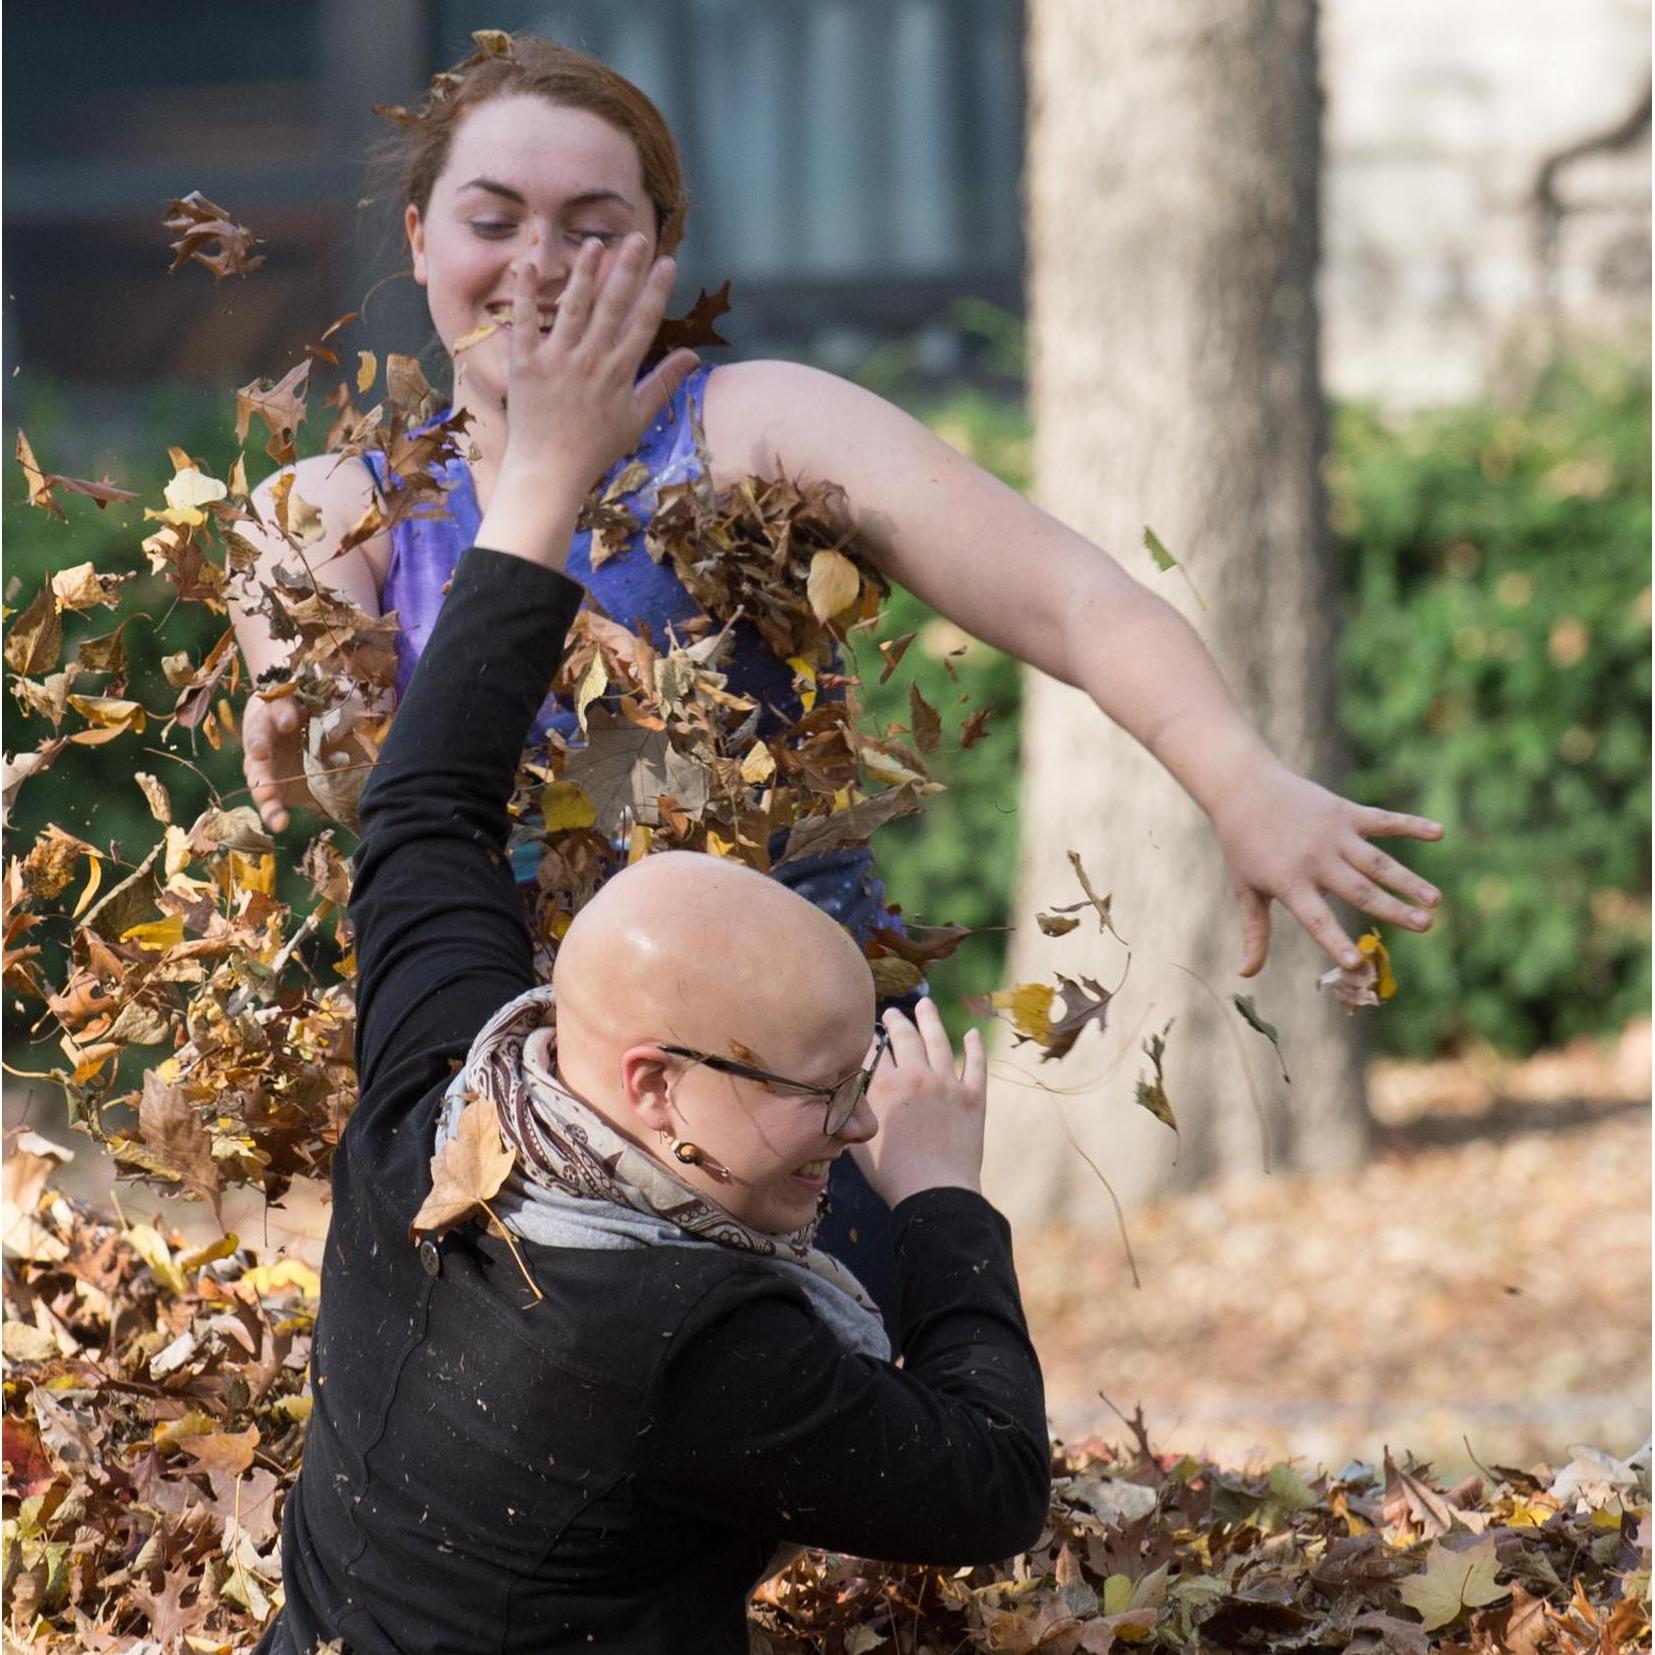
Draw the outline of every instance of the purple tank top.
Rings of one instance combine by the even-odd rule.
[[[632,454],[617,461],[605,483],[636,459],[646,465],[648,477],[634,494],[622,497],[641,527],[625,548],[592,569],[589,532],[576,532],[566,568],[606,616],[664,648],[668,630],[702,613],[668,561],[657,565],[643,547],[643,535],[662,487],[696,478],[701,472],[690,417],[698,418],[709,366],[701,366],[688,376]],[[448,498],[446,515],[406,518],[392,530],[392,555],[382,591],[382,612],[397,612],[397,689],[400,697],[429,638],[448,583],[463,551],[473,543],[482,516],[467,464],[455,456],[440,474]],[[778,658],[748,622],[736,626],[728,662],[731,690],[791,718],[799,713],[791,668]],[[549,696],[535,727],[537,737],[551,729],[578,740],[574,711]],[[385,482],[382,454],[364,454],[381,489]]]

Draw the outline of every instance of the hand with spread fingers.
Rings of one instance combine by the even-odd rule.
[[[876,1069],[867,1094],[880,1126],[877,1136],[851,1150],[873,1190],[890,1206],[924,1190],[949,1187],[979,1192],[986,1116],[986,1061],[981,1033],[970,1029],[963,1040],[963,1059],[958,1066],[937,1006],[929,998],[921,1000],[911,1020],[899,1010],[889,1010],[883,1019],[891,1042],[884,1062]]]
[[[640,379],[638,371],[661,323],[676,269],[672,258],[650,259],[646,238],[633,233],[600,281],[601,249],[595,240],[583,244],[558,300],[550,330],[540,333],[539,270],[526,257],[513,268],[510,357],[506,401],[507,440],[494,493],[477,536],[479,543],[562,567],[567,541],[545,531],[560,503],[579,502],[617,459],[633,450],[698,360],[692,351],[676,350]]]
[[[1241,913],[1243,953],[1240,974],[1252,977],[1265,964],[1270,940],[1270,902],[1279,901],[1339,966],[1356,967],[1361,956],[1328,900],[1336,897],[1384,924],[1420,932],[1429,929],[1440,894],[1430,883],[1369,841],[1375,837],[1402,837],[1431,842],[1442,837],[1443,825],[1425,818],[1355,804],[1273,761],[1242,785],[1229,791],[1211,811]]]

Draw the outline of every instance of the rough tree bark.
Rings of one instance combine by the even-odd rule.
[[[1332,605],[1320,470],[1325,435],[1314,286],[1318,250],[1319,112],[1313,0],[1181,0],[1170,6],[1094,0],[1030,0],[1030,126],[1026,168],[1036,489],[1041,504],[1106,548],[1185,613],[1212,650],[1232,690],[1284,759],[1326,783],[1337,774],[1331,676]],[[1272,1167],[1336,1168],[1360,1162],[1369,1140],[1356,1027],[1312,986],[1327,961],[1278,906],[1270,965],[1252,984],[1238,979],[1239,925],[1217,843],[1203,815],[1156,764],[1075,692],[1031,673],[1024,710],[1023,858],[1008,981],[1091,975],[1111,987],[1121,980],[1126,952],[1090,922],[1060,940],[1039,934],[1036,911],[1081,897],[1066,852],[1079,851],[1098,890],[1114,892],[1116,921],[1134,956],[1103,1040],[1089,1030],[1061,1064],[1001,1046],[988,1161],[989,1193],[1020,1222],[1113,1223],[1107,1197],[1050,1115],[1056,1110],[1128,1204],[1264,1165],[1260,1122],[1241,1068],[1243,1050],[1267,1125]],[[1183,1143],[1133,1102],[1144,1040],[1171,1019],[1166,1081]],[[1229,1005],[1232,992],[1250,993],[1282,1032],[1292,1084],[1284,1086],[1272,1052]],[[1177,573],[1157,574],[1141,540],[1147,523],[1188,570],[1205,608]]]

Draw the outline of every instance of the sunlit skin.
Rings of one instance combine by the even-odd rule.
[[[1148,747],[1211,818],[1241,918],[1241,974],[1256,974],[1268,956],[1271,904],[1279,901],[1337,962],[1356,964],[1355,944],[1330,903],[1336,897],[1384,924],[1425,931],[1440,893],[1370,840],[1375,837],[1440,838],[1440,823],[1343,799],[1283,765],[1236,706],[1200,640],[1174,609],[1127,574],[1111,556],[969,462],[900,410],[842,379],[794,363],[758,361],[720,367],[706,382],[704,423],[716,486],[775,471],[840,482],[855,505],[868,548],[887,574],[977,637],[1088,693],[1102,712]],[[487,102],[462,120],[426,214],[408,210],[409,248],[439,333],[449,347],[501,316],[519,270],[533,267],[535,327],[544,328],[570,282],[588,234],[603,238],[594,281],[608,283],[631,230],[646,264],[655,252],[655,221],[632,140],[594,115],[519,95]],[[510,347],[503,330],[458,353],[456,398],[473,414],[474,476],[482,505],[489,510],[513,432],[504,407]],[[247,781],[267,824],[278,832],[303,794],[298,706],[252,699],[244,723]],[[363,512],[372,492],[365,470],[323,458],[299,463],[297,490],[321,510],[325,533],[342,534]],[[374,614],[391,548],[383,535],[327,565],[327,579]],[[283,656],[259,617],[237,614],[237,633],[255,675]],[[538,426],[516,446],[551,476],[568,460],[559,428]],[[286,555],[277,537],[252,535],[272,564]]]
[[[873,1108],[865,1098],[840,1134],[825,1137],[823,1102],[720,1073],[660,1050],[661,1042],[735,1058],[807,1083],[831,1086],[865,1063],[875,1020],[875,994],[867,962],[846,932],[821,911],[776,881],[738,865],[691,853],[667,853],[646,859],[609,882],[575,920],[559,950],[555,971],[559,1073],[565,1084],[692,1185],[759,1230],[778,1233],[798,1229],[812,1218],[832,1160],[877,1131]],[[698,1166],[672,1161],[667,1145],[674,1140],[694,1143],[705,1159]]]

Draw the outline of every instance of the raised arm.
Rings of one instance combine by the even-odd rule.
[[[1243,922],[1243,975],[1258,971],[1267,955],[1270,899],[1280,900],[1334,958],[1354,965],[1356,951],[1326,900],[1332,894],[1388,923],[1424,931],[1438,896],[1429,884],[1367,841],[1369,835],[1439,838],[1441,827],[1424,819],[1354,804],[1293,773],[1275,757],[1229,693],[1203,643],[1175,610],[1128,575],[1110,555],[968,461],[885,400],[824,372],[788,363],[754,362],[721,369],[710,377],[704,405],[708,439],[720,477],[776,469],[841,483],[885,572],[982,640],[1089,694],[1099,708],[1158,758],[1211,818],[1228,863]]]
[[[494,1009],[532,983],[532,956],[521,904],[504,855],[508,804],[521,751],[582,593],[562,575],[580,505],[593,480],[633,447],[696,359],[679,351],[639,382],[636,368],[657,330],[674,271],[670,259],[648,266],[642,237],[631,239],[600,288],[596,241],[584,248],[562,295],[556,323],[544,338],[537,327],[539,274],[526,262],[515,271],[507,446],[475,547],[463,559],[360,805],[363,829],[351,907],[358,951],[358,1071],[363,1093],[386,1084],[397,1097],[414,1097],[444,1075]]]

